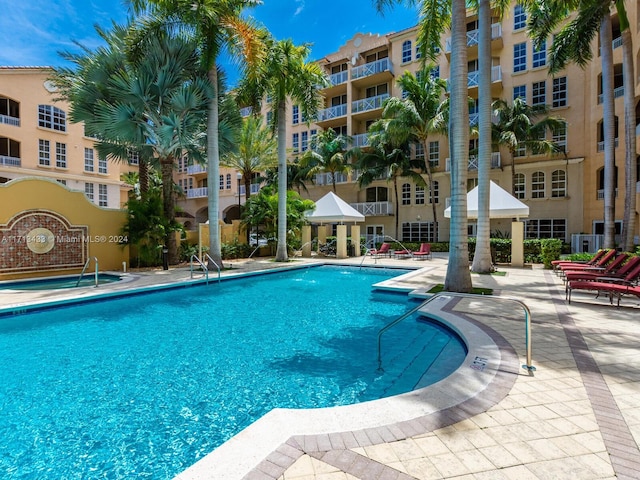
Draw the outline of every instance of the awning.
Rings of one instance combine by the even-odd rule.
[[[312,223],[322,224],[352,222],[361,222],[365,220],[365,216],[352,207],[332,192],[330,192],[316,202],[316,207],[314,211],[307,212],[305,215],[308,221]]]
[[[490,210],[489,214],[490,218],[520,218],[529,216],[529,207],[492,181],[490,181]],[[476,219],[478,216],[478,188],[477,186],[467,193],[467,217]],[[444,210],[444,215],[447,219],[451,217],[451,206]]]

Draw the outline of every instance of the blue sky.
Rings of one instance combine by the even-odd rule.
[[[100,44],[94,29],[94,24],[109,28],[112,19],[122,24],[127,18],[127,4],[120,0],[0,0],[0,29],[3,38],[0,50],[0,66],[60,66],[65,64],[57,52],[66,50],[77,52],[76,41],[89,48],[94,48]],[[383,34],[413,26],[417,21],[416,10],[402,7],[396,7],[382,16],[374,10],[372,0],[346,0],[336,3],[319,0],[264,0],[263,5],[249,11],[251,15],[268,28],[277,39],[291,38],[296,44],[313,43],[311,58],[315,60],[335,51],[356,33],[378,33]]]

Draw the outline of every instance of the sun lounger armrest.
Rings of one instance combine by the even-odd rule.
[[[630,286],[634,284],[624,279],[615,277],[598,277],[597,276],[596,281],[604,283],[611,283]]]

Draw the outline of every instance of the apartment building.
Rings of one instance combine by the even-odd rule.
[[[600,234],[603,226],[603,160],[601,86],[601,67],[598,55],[585,70],[573,65],[552,76],[548,69],[548,48],[551,42],[536,50],[526,31],[526,13],[520,5],[513,3],[507,15],[492,22],[492,98],[510,101],[517,97],[524,98],[529,105],[547,104],[550,115],[564,120],[566,128],[548,134],[548,138],[563,146],[566,154],[532,155],[519,150],[513,159],[505,148],[494,148],[491,160],[491,179],[530,206],[530,216],[525,221],[525,238],[559,238],[569,243],[572,234]],[[421,65],[417,45],[417,31],[415,27],[398,32],[381,35],[357,33],[337,51],[319,60],[330,78],[330,86],[323,90],[324,104],[315,121],[308,125],[296,104],[288,105],[287,145],[292,160],[308,149],[313,135],[320,130],[331,128],[352,138],[354,146],[366,147],[368,126],[381,117],[383,101],[390,96],[403,97],[395,80],[406,71],[416,72]],[[406,178],[399,181],[397,206],[392,184],[382,179],[362,189],[357,186],[357,170],[336,178],[338,195],[367,217],[362,230],[368,240],[378,241],[386,235],[404,241],[433,241],[436,237],[429,191]],[[450,168],[448,142],[446,136],[433,136],[426,151],[419,145],[413,148],[413,155],[420,158],[427,156],[434,170],[434,194],[437,210],[437,239],[446,240],[449,235],[449,221],[443,214],[450,197]],[[478,102],[478,17],[469,10],[467,19],[468,77],[469,96]],[[616,77],[616,116],[622,116],[622,64],[619,20],[614,16],[614,54]],[[450,75],[451,38],[446,34],[441,40],[441,53],[431,73],[445,79]],[[319,174],[308,185],[310,198],[317,201],[332,188],[330,174]],[[227,172],[220,175],[220,192],[230,197],[222,209],[232,214],[233,172]],[[640,12],[636,3],[627,5],[632,23],[636,60],[640,57],[637,32],[640,21]],[[616,200],[616,224],[621,227],[624,195],[621,166],[617,173],[619,183]],[[202,186],[199,172],[185,178],[187,195]],[[469,162],[469,190],[477,183],[477,161],[472,155]],[[510,232],[510,220],[492,220],[492,231]],[[615,154],[620,165],[624,156],[624,138],[619,138]],[[470,123],[478,123],[477,102],[470,110]],[[477,137],[470,140],[470,152],[477,148]],[[468,233],[475,234],[475,224],[471,220]],[[633,88],[638,93],[637,81]]]
[[[72,190],[83,191],[90,200],[100,207],[119,209],[126,200],[127,190],[120,179],[120,173],[129,169],[127,165],[116,164],[98,156],[93,139],[84,135],[84,125],[71,123],[68,118],[69,106],[67,102],[56,100],[55,86],[48,80],[52,70],[45,67],[0,67],[0,184],[21,177],[40,177],[57,181]]]

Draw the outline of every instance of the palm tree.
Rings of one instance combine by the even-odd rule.
[[[604,149],[604,248],[613,248],[615,243],[615,194],[614,190],[615,180],[615,126],[612,37],[611,16],[611,7],[614,3],[619,13],[626,17],[623,1],[575,0],[548,0],[539,4],[533,1],[527,2],[531,15],[529,26],[535,43],[539,44],[550,36],[561,23],[565,25],[554,35],[550,56],[550,73],[555,73],[572,61],[584,68],[594,56],[591,47],[594,38],[599,31],[600,37],[600,54],[602,66]],[[571,11],[577,11],[575,16],[569,23],[564,23]],[[631,82],[629,89],[636,83]]]
[[[382,114],[383,118],[388,119],[387,130],[398,142],[406,141],[419,142],[422,146],[425,153],[424,164],[421,169],[427,174],[434,226],[435,241],[438,242],[438,224],[436,204],[434,196],[434,187],[433,175],[428,155],[429,149],[429,140],[432,134],[447,134],[449,100],[443,98],[447,85],[445,79],[435,78],[430,74],[432,66],[423,66],[416,75],[407,71],[396,81],[406,95],[404,99],[392,97],[385,101]]]
[[[469,115],[467,105],[468,95],[467,80],[466,0],[373,0],[375,7],[382,12],[385,8],[396,4],[419,5],[418,42],[422,58],[436,60],[439,53],[440,39],[446,28],[451,25],[452,40],[450,90],[450,108],[449,131],[450,152],[452,160],[451,185],[451,215],[449,260],[444,288],[451,291],[468,292],[472,289],[468,255],[466,185],[468,163]]]
[[[163,212],[172,230],[166,232],[165,244],[169,251],[169,263],[178,263],[178,252],[175,234],[175,196],[173,173],[176,160],[186,154],[193,158],[202,157],[203,137],[202,133],[207,105],[213,90],[199,68],[195,44],[183,38],[161,34],[147,38],[141,47],[143,54],[132,60],[125,60],[119,47],[128,30],[117,26],[111,34],[105,36],[109,39],[108,47],[99,50],[94,54],[85,49],[86,58],[78,61],[79,71],[60,70],[57,74],[74,109],[75,118],[84,120],[88,133],[97,135],[96,149],[101,157],[128,158],[128,150],[132,147],[158,162],[162,173]],[[99,87],[94,84],[97,72],[101,73],[101,83]],[[87,107],[88,99],[94,103]],[[94,94],[99,88],[101,95]]]
[[[329,84],[326,75],[318,64],[307,62],[310,49],[308,45],[295,46],[291,40],[276,41],[267,38],[266,43],[269,54],[259,66],[255,76],[243,78],[240,88],[241,96],[245,104],[251,104],[253,111],[261,111],[256,103],[266,98],[273,114],[273,122],[277,129],[278,153],[278,189],[279,199],[278,230],[278,242],[275,261],[282,262],[288,260],[287,247],[287,223],[286,200],[287,196],[286,119],[286,107],[288,99],[298,104],[304,118],[315,118],[322,99],[319,89]]]
[[[209,103],[207,119],[207,174],[209,187],[217,185],[220,165],[219,131],[220,127],[219,104],[218,57],[226,45],[231,53],[241,52],[246,65],[250,66],[258,62],[264,52],[261,40],[263,34],[249,18],[242,17],[243,10],[260,4],[259,0],[129,0],[135,12],[149,12],[154,15],[147,24],[147,30],[163,26],[176,27],[183,26],[193,34],[199,43],[200,63],[207,72],[208,79],[214,87],[214,93]],[[208,193],[209,229],[209,253],[216,265],[222,265],[219,224],[217,220],[219,212],[219,192],[217,188],[209,188]]]
[[[512,192],[515,187],[515,159],[518,151],[523,148],[527,154],[549,154],[563,151],[553,142],[546,139],[545,135],[547,131],[555,132],[564,125],[563,121],[554,117],[544,116],[548,110],[547,106],[530,106],[520,97],[513,100],[513,104],[509,105],[506,100],[500,99],[493,102],[493,108],[494,114],[497,118],[497,122],[493,126],[493,145],[506,147],[510,153],[512,178]],[[543,116],[540,120],[536,121],[539,116]]]
[[[311,148],[303,153],[300,159],[300,168],[306,169],[308,177],[312,177],[319,173],[331,173],[333,192],[336,193],[336,175],[342,173],[346,173],[349,169],[347,146],[350,140],[349,138],[343,135],[338,135],[331,127],[314,135],[311,139]]]
[[[393,183],[395,211],[395,231],[397,237],[399,230],[399,214],[398,181],[399,177],[410,177],[416,184],[425,185],[423,177],[418,173],[422,167],[422,163],[418,160],[411,158],[409,146],[410,142],[406,139],[398,143],[396,136],[389,132],[389,121],[384,118],[375,122],[370,126],[368,134],[369,138],[369,148],[357,155],[357,167],[360,172],[358,179],[358,184],[361,189],[382,178]]]
[[[236,151],[230,152],[222,157],[221,162],[222,166],[233,168],[240,172],[244,180],[246,201],[250,199],[251,182],[255,175],[277,165],[277,143],[270,130],[262,125],[262,120],[258,117],[251,116],[244,121],[242,127],[239,137]]]

